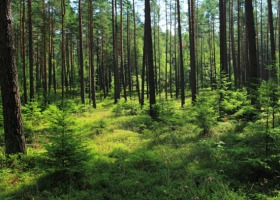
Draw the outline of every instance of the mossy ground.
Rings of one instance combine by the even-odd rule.
[[[279,188],[280,179],[277,175],[275,163],[265,162],[265,157],[274,155],[279,160],[279,150],[261,158],[265,144],[262,139],[263,134],[252,135],[251,130],[259,130],[258,126],[262,126],[264,122],[246,123],[228,118],[216,121],[216,123],[211,125],[211,132],[207,135],[201,136],[202,128],[195,122],[196,116],[188,99],[187,104],[184,108],[180,108],[180,102],[175,100],[163,101],[159,104],[160,113],[159,121],[152,121],[145,107],[141,110],[136,100],[129,103],[121,102],[114,106],[111,100],[105,100],[98,104],[98,108],[94,109],[89,106],[78,106],[74,103],[70,103],[67,108],[71,110],[69,115],[75,122],[74,133],[81,138],[90,155],[81,179],[72,181],[66,184],[60,181],[61,175],[49,172],[44,165],[44,160],[47,156],[45,146],[48,142],[49,128],[49,122],[46,110],[42,111],[37,104],[37,118],[29,118],[30,110],[24,111],[27,135],[28,135],[28,156],[6,158],[1,152],[0,189],[0,199],[110,199],[114,200],[127,199],[153,199],[157,200],[168,199],[223,199],[227,200],[242,199],[280,199]],[[271,149],[277,144],[270,144]]]

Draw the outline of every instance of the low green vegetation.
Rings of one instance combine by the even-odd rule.
[[[246,91],[223,91],[223,100],[219,98],[221,91],[215,91],[201,90],[196,103],[191,105],[189,98],[185,107],[181,109],[179,100],[159,100],[157,106],[159,117],[158,121],[153,121],[148,113],[148,107],[141,108],[136,100],[120,101],[117,105],[112,105],[112,99],[106,99],[98,103],[98,108],[94,109],[87,105],[80,105],[71,100],[56,103],[45,107],[36,102],[23,106],[23,114],[28,146],[28,154],[5,157],[3,144],[1,145],[0,162],[0,199],[39,199],[80,199],[110,199],[114,200],[127,199],[212,199],[223,199],[227,200],[242,199],[280,199],[280,143],[279,114],[275,105],[266,101],[260,101],[261,111],[257,111],[246,101]],[[264,85],[260,90],[261,98],[265,99],[268,85]],[[4,144],[3,131],[3,124],[1,123],[0,143]],[[271,117],[273,109],[275,117]],[[254,120],[249,120],[254,115]]]

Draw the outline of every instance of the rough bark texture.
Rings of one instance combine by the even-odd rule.
[[[277,72],[275,64],[276,64],[276,51],[274,31],[273,21],[272,4],[271,0],[267,0],[268,6],[268,18],[269,26],[270,38],[271,56],[271,62],[272,68],[270,77],[274,79],[275,81],[277,78]]]
[[[84,67],[83,50],[83,39],[82,22],[82,9],[81,4],[82,4],[81,0],[79,0],[79,32],[79,44],[80,52],[79,50],[80,58],[79,57],[80,65],[80,83],[81,89],[80,94],[81,92],[81,99],[83,105],[85,102],[85,94],[84,77]]]
[[[29,32],[29,70],[30,94],[30,100],[31,102],[34,98],[34,75],[33,71],[34,67],[33,68],[34,63],[33,52],[34,52],[33,47],[33,39],[32,22],[32,0],[28,0],[28,22],[29,28],[28,26]]]
[[[152,34],[151,27],[151,23],[150,6],[150,2],[149,0],[145,0],[145,39],[144,41],[145,45],[144,45],[146,48],[144,52],[146,53],[145,57],[148,69],[149,75],[149,90],[150,110],[150,114],[153,119],[157,119],[157,115],[155,107],[156,102],[155,93],[155,80],[154,75],[153,56]]]
[[[191,0],[190,3],[190,17],[189,15],[190,31],[189,37],[190,43],[190,56],[191,74],[190,79],[191,83],[192,101],[193,102],[197,101],[196,100],[197,86],[196,88],[197,83],[196,76],[196,59],[195,36],[195,16],[194,18],[195,7],[194,9],[195,4],[194,0]]]
[[[219,0],[219,5],[220,29],[220,62],[221,64],[220,69],[221,73],[227,74],[228,73],[227,60],[227,53],[226,28],[226,1],[224,0]]]
[[[90,0],[90,33],[90,70],[91,88],[91,98],[93,107],[96,108],[96,103],[95,84],[95,80],[94,63],[94,54],[93,47],[94,43],[93,38],[93,0]]]
[[[177,0],[177,5],[178,21],[178,27],[179,49],[179,57],[180,63],[179,61],[180,67],[180,73],[181,95],[181,106],[183,107],[185,103],[185,87],[184,74],[183,57],[182,40],[181,27],[181,23],[180,6],[180,2],[181,1]]]
[[[4,121],[5,141],[5,150],[7,154],[22,153],[26,153],[26,148],[21,113],[21,107],[18,83],[17,69],[15,59],[15,50],[13,42],[12,31],[12,25],[11,8],[10,6],[11,0],[3,0],[0,4],[0,65],[1,89],[3,108]]]
[[[257,100],[257,94],[258,74],[257,51],[256,53],[256,42],[255,38],[256,38],[254,22],[254,16],[253,11],[252,0],[246,0],[245,7],[246,16],[247,36],[248,41],[249,57],[249,64],[250,72],[249,76],[250,86],[249,91],[251,95],[251,103],[256,106]]]

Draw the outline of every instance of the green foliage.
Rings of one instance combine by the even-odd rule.
[[[62,110],[55,106],[51,105],[45,112],[45,114],[48,114],[49,128],[51,135],[49,136],[50,142],[46,147],[47,153],[47,161],[48,165],[53,172],[54,170],[56,177],[58,172],[61,177],[61,181],[70,181],[70,183],[75,179],[81,178],[81,176],[84,172],[86,164],[85,164],[89,157],[89,152],[85,147],[80,139],[80,135],[79,135],[72,131],[75,125],[75,121],[70,117],[68,111]]]
[[[202,135],[204,135],[204,136],[210,133],[211,129],[213,126],[217,121],[217,112],[215,109],[216,99],[214,98],[210,98],[206,96],[202,95],[198,95],[196,100],[194,108],[195,116],[195,123],[203,130]]]
[[[138,103],[135,101],[126,101],[122,99],[123,100],[121,100],[116,104],[112,107],[112,112],[116,115],[114,116],[131,115],[136,115],[139,111],[140,107]]]
[[[42,128],[42,123],[43,119],[42,110],[38,102],[39,101],[33,101],[23,106],[22,107],[22,113],[24,124],[25,135],[27,139],[28,142],[30,142],[34,140],[36,138],[34,138],[37,134]]]
[[[39,105],[30,105],[23,108],[25,123],[30,124],[30,130],[40,135],[40,140],[36,142],[41,149],[35,148],[34,141],[30,141],[32,145],[28,149],[41,154],[29,153],[28,158],[11,157],[9,161],[0,153],[0,192],[0,199],[14,198],[20,199],[157,199],[240,199],[277,197],[279,189],[279,153],[280,145],[279,131],[277,127],[266,129],[266,118],[260,118],[253,122],[246,121],[251,112],[256,111],[247,103],[245,91],[227,91],[221,104],[227,112],[223,119],[218,122],[218,94],[214,91],[201,90],[194,105],[186,104],[185,108],[180,108],[180,102],[175,100],[161,101],[157,105],[159,120],[154,122],[148,114],[148,105],[141,110],[137,103],[133,101],[127,102],[121,101],[111,109],[111,100],[104,100],[101,106],[94,110],[86,105],[77,105],[75,100],[67,101],[54,105],[50,105],[42,112]],[[207,134],[212,136],[202,138],[200,134]],[[135,111],[133,104],[137,104]],[[84,139],[90,141],[85,144]],[[40,120],[36,121],[36,115]],[[119,111],[113,110],[118,107]],[[93,153],[89,156],[89,151]]]

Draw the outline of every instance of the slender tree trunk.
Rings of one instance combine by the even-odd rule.
[[[190,52],[191,78],[191,86],[192,98],[192,102],[195,102],[196,100],[197,87],[196,86],[196,58],[195,51],[196,53],[195,42],[195,25],[194,27],[195,21],[194,22],[195,18],[194,19],[195,13],[194,14],[195,8],[194,9],[195,4],[195,0],[190,0],[189,14],[190,14],[189,18],[190,26],[189,24],[190,30],[189,38],[190,42]]]
[[[83,1],[79,0],[78,4],[79,12],[79,46],[80,52],[79,50],[80,58],[79,57],[80,65],[80,92],[82,104],[86,103],[85,102],[85,94],[84,77],[84,65],[83,48],[83,38],[82,21],[82,2]]]
[[[125,75],[126,73],[124,65],[124,59],[123,42],[123,5],[122,0],[120,0],[120,7],[121,5],[120,12],[120,51],[121,61],[120,65],[121,64],[122,80],[123,87],[124,93],[124,97],[125,101],[127,101],[126,86],[126,77]]]
[[[95,109],[96,107],[96,103],[95,80],[94,63],[94,49],[93,32],[93,0],[90,0],[89,11],[90,9],[89,17],[90,23],[89,30],[90,28],[89,34],[89,38],[90,62],[90,74],[91,86],[91,90],[90,92],[91,94],[92,105]]]
[[[28,13],[29,37],[29,73],[30,91],[30,100],[31,102],[34,98],[34,80],[33,65],[34,61],[33,54],[33,42],[32,19],[32,0],[28,0]]]
[[[65,95],[64,92],[64,83],[65,79],[64,81],[65,71],[65,57],[66,59],[65,50],[65,29],[64,31],[65,27],[64,20],[66,12],[65,4],[65,0],[61,0],[62,17],[62,22],[61,27],[62,25],[62,48],[61,46],[62,54],[62,70],[61,70],[62,72],[61,77],[62,93],[62,98],[63,100]]]
[[[178,51],[177,46],[177,27],[178,13],[177,8],[178,10],[177,5],[178,7],[177,3],[177,0],[175,2],[175,8],[174,25],[175,32],[174,35],[174,63],[175,79],[175,95],[177,100],[179,97],[179,78],[177,60],[177,49]]]
[[[53,78],[52,76],[53,80],[52,79],[53,83],[54,92],[56,95],[57,90],[56,92],[57,88],[56,81],[56,66],[54,61],[53,66]],[[53,59],[55,56],[54,49],[53,47],[52,55]]]
[[[240,24],[241,24],[240,20],[241,22],[240,15],[240,0],[238,0],[238,9],[237,13],[238,11],[237,22],[237,30],[238,28],[237,33],[238,31],[237,39],[238,45],[237,49],[238,53],[237,58],[237,77],[236,75],[237,80],[238,88],[241,88],[241,46],[240,44],[241,40],[240,35],[241,37],[241,29]]]
[[[131,55],[130,44],[131,40],[130,33],[130,21],[129,17],[130,17],[129,11],[129,7],[127,5],[127,66],[128,78],[127,78],[129,90],[129,95],[131,99],[132,95],[132,87],[131,70]]]
[[[168,67],[168,23],[167,8],[167,0],[166,0],[165,4],[166,20],[166,33],[165,48],[165,57],[166,55],[165,62],[165,98],[168,99],[168,71],[167,73]]]
[[[112,0],[112,23],[113,41],[113,56],[114,74],[114,103],[116,104],[120,98],[119,73],[118,65],[117,48],[117,14],[117,10],[115,10],[116,4],[116,0]]]
[[[159,27],[160,21],[160,2],[159,0],[158,16],[158,24],[157,22],[158,26],[158,55],[159,53],[158,57],[159,55],[158,68],[158,83],[159,97],[161,100],[161,91],[162,93],[161,88],[161,55],[160,40],[161,42],[160,37],[160,25]]]
[[[220,24],[220,61],[221,65],[220,66],[220,70],[221,74],[229,75],[228,74],[227,57],[227,49],[226,32],[226,0],[219,0],[219,6]]]
[[[138,70],[137,49],[137,45],[136,30],[137,32],[136,27],[136,20],[135,5],[135,1],[133,0],[133,15],[134,31],[134,63],[136,79],[136,89],[138,97],[138,100],[141,105],[140,91],[139,86],[139,77],[138,77],[139,75]]]
[[[48,82],[48,92],[50,96],[50,93],[52,85],[52,81],[53,61],[52,62],[53,58],[52,56],[53,54],[53,43],[54,27],[54,16],[51,17],[51,13],[50,15],[50,19],[49,17],[50,22],[49,31],[49,66],[48,73],[49,77]]]
[[[246,19],[247,33],[249,49],[249,56],[250,76],[250,86],[249,91],[251,95],[251,104],[256,106],[257,102],[257,97],[258,77],[258,66],[257,61],[256,42],[255,37],[256,37],[255,33],[254,18],[252,2],[252,0],[246,0],[245,5]]]
[[[25,36],[25,23],[25,13],[26,7],[25,0],[22,1],[23,6],[22,11],[22,42],[22,54],[23,70],[23,104],[26,104],[27,102],[27,88],[26,71],[26,59]]]
[[[233,12],[234,6],[233,2],[235,1],[231,0],[231,11],[230,9],[231,14],[230,27],[231,31],[230,29],[231,35],[231,49],[233,66],[234,74],[234,79],[235,87],[237,87],[237,79],[238,81],[237,69],[236,58],[235,45],[234,28],[234,19]]]
[[[180,4],[180,2],[181,1],[177,0],[177,5],[178,23],[178,29],[179,47],[179,57],[180,63],[179,61],[180,74],[181,96],[181,106],[183,107],[185,103],[185,89],[184,72],[183,54],[182,41],[181,24]]]
[[[276,60],[276,55],[275,38],[274,34],[273,17],[272,8],[272,4],[271,0],[267,0],[268,6],[268,19],[269,25],[270,39],[271,57],[271,62],[272,68],[270,76],[272,78],[276,81],[277,79]]]
[[[145,51],[146,56],[145,57],[147,61],[147,65],[149,73],[149,92],[150,110],[150,114],[153,119],[156,120],[158,116],[157,117],[157,112],[155,106],[156,102],[155,93],[155,79],[154,75],[153,56],[152,33],[151,29],[151,25],[150,6],[150,2],[149,0],[145,0],[145,30],[144,35],[145,33],[145,38],[144,43],[146,44],[145,46],[147,51]]]
[[[171,0],[170,1],[170,10],[169,8],[170,15],[169,13],[170,17],[170,32],[169,47],[169,53],[170,51],[169,60],[169,86],[170,98],[173,98],[172,91],[172,44],[173,46],[172,41],[172,32],[171,34],[172,26],[172,9],[171,2],[172,4]]]
[[[17,68],[16,63],[14,43],[13,39],[12,30],[11,0],[2,0],[0,4],[0,75],[1,79],[0,79],[2,99],[3,109],[4,122],[5,144],[5,150],[6,154],[22,153],[26,154],[26,150],[25,139],[21,114],[21,106],[18,82]]]
[[[46,58],[46,17],[45,4],[45,0],[42,0],[42,9],[43,17],[42,15],[43,20],[42,35],[42,43],[43,47],[42,52],[43,53],[42,58],[42,74],[43,80],[43,91],[44,103],[46,106],[47,102],[47,75]]]

